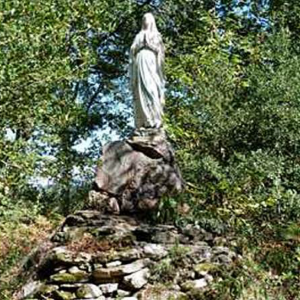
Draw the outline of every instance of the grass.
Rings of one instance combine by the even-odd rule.
[[[5,209],[5,213],[1,214],[0,225],[0,300],[11,300],[13,292],[19,287],[21,283],[18,276],[20,269],[21,263],[26,256],[30,253],[32,249],[44,241],[55,228],[61,220],[61,216],[44,216],[38,213],[36,209],[26,207],[19,205],[10,210]],[[3,208],[0,206],[0,213],[1,213]]]

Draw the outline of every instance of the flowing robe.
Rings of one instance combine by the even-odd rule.
[[[137,130],[142,127],[147,128],[160,128],[162,125],[164,98],[164,88],[165,82],[162,68],[164,57],[164,48],[161,37],[159,33],[152,33],[142,30],[136,37],[131,47],[131,59],[130,63],[131,79],[131,83],[134,101],[135,125]]]

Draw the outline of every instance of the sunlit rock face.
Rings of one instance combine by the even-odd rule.
[[[237,258],[236,254],[226,247],[213,245],[219,238],[198,227],[188,226],[181,229],[171,225],[153,225],[130,216],[106,215],[98,211],[80,211],[67,217],[64,222],[47,243],[47,248],[43,244],[28,258],[21,271],[22,275],[29,271],[31,275],[21,290],[15,295],[16,299],[54,300],[59,299],[69,299],[80,300],[84,299],[103,300],[122,299],[126,300],[135,299],[149,300],[156,299],[198,299],[193,297],[209,288],[219,272],[219,268],[224,267],[229,268]]]
[[[108,144],[104,149],[102,159],[102,166],[98,168],[94,184],[94,189],[90,193],[87,203],[87,207],[105,212],[111,212],[116,214],[138,212],[152,210],[156,208],[159,201],[164,195],[171,195],[183,191],[184,183],[175,161],[174,152],[163,130],[149,130],[137,131],[130,139],[123,141],[119,141]]]

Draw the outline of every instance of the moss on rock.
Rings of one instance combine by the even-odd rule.
[[[88,278],[88,274],[87,273],[83,271],[79,271],[79,272],[72,274],[66,273],[56,274],[51,276],[50,279],[52,282],[67,283],[85,282]]]

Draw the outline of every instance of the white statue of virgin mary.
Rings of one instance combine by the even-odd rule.
[[[130,71],[131,83],[133,94],[134,103],[135,123],[136,129],[147,128],[160,128],[162,125],[163,110],[164,102],[164,88],[165,82],[163,73],[164,51],[164,47],[161,36],[157,29],[154,17],[151,13],[147,13],[143,16],[142,29],[136,36],[130,50]]]

